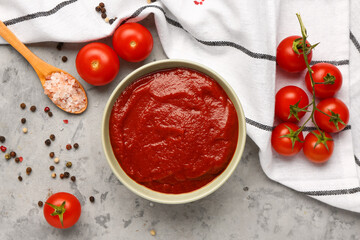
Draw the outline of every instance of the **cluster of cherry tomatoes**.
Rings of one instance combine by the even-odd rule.
[[[136,23],[125,23],[116,30],[113,36],[112,42],[114,50],[106,44],[97,42],[88,44],[81,49],[78,54],[76,60],[76,67],[79,74],[84,80],[90,84],[98,86],[105,85],[113,81],[119,72],[120,64],[118,56],[129,62],[139,62],[145,60],[151,53],[153,46],[153,39],[150,31],[140,24]]]
[[[342,83],[342,74],[336,66],[328,63],[318,63],[314,65],[309,70],[312,57],[312,50],[313,46],[306,40],[306,31],[303,31],[303,37],[297,36],[291,36],[284,39],[278,44],[276,59],[278,66],[285,71],[295,73],[309,69],[304,79],[307,89],[313,97],[310,102],[306,91],[296,86],[286,86],[282,88],[276,93],[275,106],[275,116],[283,122],[275,127],[272,133],[271,141],[273,149],[281,155],[287,156],[291,156],[295,155],[303,149],[304,155],[311,161],[317,163],[324,163],[331,157],[334,147],[334,142],[330,133],[337,133],[345,128],[349,120],[349,111],[346,105],[339,99],[333,96],[340,90]],[[309,132],[304,140],[303,130],[309,121],[312,121],[316,130]],[[300,128],[297,124],[304,116],[308,112],[309,117]]]

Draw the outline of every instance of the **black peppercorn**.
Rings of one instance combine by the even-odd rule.
[[[55,156],[54,152],[50,152],[49,156],[51,157],[49,158],[53,158]]]
[[[51,145],[51,143],[50,139],[46,139],[45,142],[45,143],[47,146]]]
[[[76,149],[80,148],[79,147],[79,144],[77,143],[76,143],[72,146]]]
[[[25,124],[26,122],[26,118],[22,118],[21,121],[22,124]]]
[[[55,136],[56,135],[52,134],[51,133],[50,138],[53,142],[55,140]]]
[[[74,183],[76,181],[76,177],[75,176],[71,176],[71,179]]]
[[[16,157],[16,152],[12,151],[11,150],[10,155],[12,158]]]
[[[18,180],[21,181],[24,179],[20,176],[18,176]]]
[[[101,8],[101,13],[105,13],[106,11],[106,9],[105,8]]]
[[[4,136],[0,136],[0,142],[2,143],[6,142],[4,141],[6,140]]]
[[[64,178],[64,174],[62,172],[60,175],[61,180],[62,179]]]
[[[55,168],[54,166],[50,166],[49,168],[52,172]]]
[[[25,103],[21,103],[20,106],[23,110],[24,109],[26,108],[26,104]]]
[[[69,178],[70,177],[70,173],[68,172],[64,172],[64,176],[65,178]]]
[[[42,201],[38,201],[38,206],[41,207],[43,206],[43,202]]]
[[[101,8],[102,7],[98,6],[94,9],[98,12],[100,12]]]
[[[30,109],[33,113],[34,112],[36,111],[36,106],[31,106]]]
[[[32,173],[32,168],[31,167],[27,167],[26,170],[27,175],[30,175],[31,171]]]
[[[95,200],[96,199],[92,196],[89,197],[90,202],[94,202]]]
[[[68,58],[65,56],[63,56],[62,59],[63,62],[67,62]]]
[[[16,164],[17,163],[21,162],[20,161],[20,160],[17,156],[15,159]]]
[[[106,5],[102,2],[100,2],[99,5],[99,7],[104,8],[105,6]]]
[[[102,13],[101,16],[104,20],[107,16],[107,14],[106,13]]]

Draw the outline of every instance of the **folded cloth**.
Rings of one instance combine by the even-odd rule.
[[[148,4],[146,0],[109,0],[105,1],[108,17],[118,19],[111,25],[106,23],[94,9],[100,1],[62,0],[51,1],[35,0],[28,3],[20,0],[0,2],[1,19],[25,43],[48,41],[67,42],[79,42],[99,39],[111,35],[117,26],[126,22],[136,22],[153,13],[161,43],[168,57],[186,59],[201,63],[215,70],[227,80],[236,92],[244,108],[247,125],[247,133],[259,147],[261,166],[268,177],[295,190],[334,206],[360,213],[359,161],[356,156],[360,156],[360,144],[357,140],[360,133],[360,113],[355,107],[360,104],[360,88],[357,82],[360,69],[360,32],[357,28],[360,18],[357,13],[360,8],[360,2],[347,0],[295,0],[279,1],[227,0],[218,1],[204,0],[189,0],[183,1],[163,0]],[[274,101],[276,91],[284,85],[296,85],[305,89],[304,80],[305,71],[298,74],[290,74],[276,68],[276,46],[286,36],[302,34],[295,13],[300,13],[307,30],[310,43],[321,42],[314,51],[312,64],[325,61],[335,64],[343,74],[343,86],[336,96],[344,101],[349,107],[351,117],[349,125],[344,131],[334,135],[335,149],[332,157],[326,164],[316,165],[306,160],[302,152],[291,158],[285,158],[272,151],[270,139],[273,126],[279,123],[274,118]],[[0,44],[5,42],[0,38]]]

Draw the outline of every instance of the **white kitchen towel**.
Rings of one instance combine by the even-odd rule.
[[[48,41],[65,42],[81,42],[103,38],[111,35],[118,25],[128,22],[136,22],[153,13],[161,42],[165,52],[169,58],[180,58],[195,61],[208,66],[223,76],[235,90],[244,108],[247,125],[247,134],[258,144],[261,165],[268,177],[291,188],[331,205],[360,213],[360,191],[359,180],[360,162],[356,156],[360,156],[360,144],[357,140],[360,135],[360,112],[356,111],[360,101],[360,88],[358,78],[360,71],[360,32],[359,28],[360,18],[357,13],[360,9],[360,3],[354,0],[283,0],[223,0],[219,1],[209,0],[162,0],[149,4],[144,0],[104,0],[109,18],[118,18],[112,25],[106,24],[95,10],[100,0],[35,0],[28,2],[17,0],[0,0],[0,18],[25,43]],[[308,162],[302,153],[290,159],[281,157],[272,150],[270,142],[271,131],[277,122],[274,118],[274,99],[276,91],[282,86],[289,84],[304,87],[303,79],[306,72],[298,74],[288,74],[276,67],[276,48],[279,42],[288,35],[300,35],[300,28],[295,13],[300,13],[309,35],[309,41],[313,43],[320,42],[314,51],[312,64],[323,61],[333,63],[341,70],[344,80],[342,90],[336,95],[349,106],[351,113],[350,125],[339,134],[334,134],[335,146],[334,154],[328,163],[320,166]],[[309,125],[306,132],[313,126]],[[0,38],[0,44],[5,42]]]

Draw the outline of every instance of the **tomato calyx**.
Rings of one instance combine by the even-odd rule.
[[[315,133],[317,132],[312,131],[311,133],[315,136],[317,137],[317,141],[314,146],[314,150],[318,144],[323,144],[328,151],[329,151],[329,148],[327,144],[328,141],[333,141],[333,139],[331,138],[326,137],[325,132],[321,131],[320,132],[319,130],[320,134]]]
[[[298,113],[301,112],[310,112],[307,109],[308,106],[307,106],[303,108],[301,108],[298,106],[301,100],[301,98],[296,104],[288,106],[290,107],[290,112],[288,118],[289,120],[293,115],[299,122],[300,120],[298,116]]]
[[[62,226],[64,227],[63,222],[63,216],[66,210],[65,207],[66,201],[62,201],[64,202],[59,206],[54,205],[50,203],[46,202],[45,203],[54,209],[54,212],[50,215],[53,216],[59,216],[59,220],[60,220]]]
[[[323,84],[327,85],[330,84],[334,84],[336,79],[337,78],[329,73],[327,73],[327,75],[323,78],[324,80]]]
[[[284,135],[280,136],[280,138],[289,138],[291,140],[292,144],[292,149],[294,149],[295,143],[298,142],[302,143],[305,141],[301,141],[299,137],[299,135],[301,131],[301,129],[299,129],[295,131],[293,130],[289,127],[285,125],[285,126],[289,131],[289,133]]]
[[[329,110],[331,114],[329,121],[329,122],[334,124],[338,131],[339,129],[339,128],[338,124],[341,123],[342,125],[346,125],[342,120],[340,117],[341,116],[337,113],[336,113],[329,109]]]
[[[317,43],[313,45],[309,44],[310,43],[303,44],[303,38],[298,38],[293,41],[293,45],[292,48],[295,53],[299,55],[301,55],[303,51],[307,56],[310,52],[311,52],[311,50],[315,48],[319,43]],[[305,52],[304,49],[304,45],[305,47]],[[306,32],[306,29],[305,30]]]

